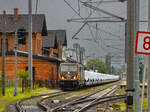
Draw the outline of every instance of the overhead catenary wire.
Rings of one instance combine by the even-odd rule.
[[[80,13],[80,15],[77,14],[79,13],[76,13],[78,11],[74,12],[80,17],[79,19],[81,19],[83,23],[81,27],[79,29],[72,37],[73,38],[75,38],[77,34],[81,32],[80,31],[85,27],[86,24],[88,27],[90,32],[89,32],[94,40],[91,39],[91,41],[95,42],[96,43],[101,46],[102,50],[103,50],[107,47],[108,50],[108,48],[104,40],[102,36],[99,36],[103,34],[102,33],[106,34],[113,39],[117,39],[115,40],[123,42],[124,38],[120,38],[120,35],[118,35],[104,29],[97,27],[98,25],[97,23],[97,26],[94,26],[87,21],[87,19],[88,19],[93,16],[90,16],[95,12],[94,8],[91,12],[93,12],[88,15],[91,15],[83,18]],[[96,36],[92,30],[94,29],[90,29],[93,27],[95,30],[96,28]],[[98,3],[102,3],[104,2],[98,1],[97,5],[96,3],[98,9],[99,6]],[[72,21],[73,19],[70,19],[66,21],[70,22],[70,20]],[[99,44],[100,42],[100,40],[102,44]],[[116,16],[115,14],[115,17],[113,17],[114,19]],[[80,0],[81,2],[82,3],[82,0]],[[81,6],[82,7],[84,5],[81,5]],[[108,20],[109,18],[109,17],[107,18]],[[73,6],[72,8],[74,9]],[[123,18],[118,18],[121,19]],[[80,39],[83,40],[85,39]],[[66,1],[68,0],[64,0]],[[86,2],[85,0],[84,2]],[[88,11],[87,9],[86,11]],[[113,14],[112,16],[114,16]],[[98,11],[97,12],[98,14]],[[111,19],[112,17],[110,18]],[[101,29],[103,30],[100,30]],[[90,42],[90,39],[89,40]]]
[[[84,2],[82,2],[85,7],[88,7],[96,11],[99,11],[106,14],[121,20],[126,20],[122,17],[120,17],[109,12],[94,6],[86,3]]]
[[[102,32],[107,34],[113,37],[119,38],[120,40],[120,36],[112,33],[101,28],[96,28],[101,31],[102,31]],[[91,25],[94,29],[96,29],[95,26]]]
[[[123,2],[127,0],[104,0],[103,3],[110,3]],[[100,1],[92,1],[90,2],[85,2],[88,3],[98,3]]]
[[[77,14],[78,15],[76,12],[71,18],[71,19]],[[80,7],[80,12],[81,10],[81,9],[83,6],[82,4]],[[75,10],[77,12],[72,6],[71,8],[73,9],[71,10]],[[72,5],[68,6],[70,7]],[[85,0],[88,1],[90,0]],[[79,1],[79,3],[80,3],[80,2]],[[67,3],[67,5],[68,5],[68,4]],[[81,16],[81,13],[80,14]],[[68,23],[68,20],[67,21]]]
[[[82,17],[70,4],[65,0],[63,1],[75,12],[78,16],[82,18]],[[73,36],[72,39],[75,38],[75,37],[83,28],[87,23],[88,25],[88,22],[85,22],[79,29]],[[90,13],[87,18],[89,18],[95,11],[94,9],[93,13]],[[97,6],[97,7],[101,4],[103,0],[100,0],[102,1],[98,3]]]

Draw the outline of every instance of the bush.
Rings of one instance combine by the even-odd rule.
[[[28,79],[28,71],[24,70],[19,70],[17,74],[18,74],[21,79],[26,80]]]
[[[26,89],[28,84],[27,83],[28,75],[28,71],[24,70],[19,70],[17,74],[20,76],[18,77],[22,79],[22,92],[23,94],[25,87]]]

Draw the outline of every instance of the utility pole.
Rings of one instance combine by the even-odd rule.
[[[82,49],[80,47],[79,52],[80,62],[82,65]]]
[[[128,47],[127,51],[128,49],[127,54],[127,91],[126,89],[127,95],[127,112],[133,112],[133,101],[134,85],[134,45],[135,29],[135,0],[128,0],[127,3],[127,45],[128,43],[127,49]]]
[[[146,102],[148,103],[147,106],[147,112],[149,112],[150,110],[150,106],[149,108],[150,104],[150,69],[148,69],[148,73],[147,77],[148,79],[147,87],[148,91],[147,89],[148,94],[147,92],[148,97],[147,95],[148,100],[147,98],[148,101]],[[148,30],[150,33],[150,0],[148,0]],[[150,56],[148,56],[148,68],[150,67]]]
[[[15,87],[14,96],[18,96],[18,92],[17,83],[17,52],[18,42],[17,33],[17,29],[15,32],[15,43],[14,47],[15,53],[15,84],[14,82]]]
[[[139,55],[134,53],[134,73],[135,85],[134,83],[135,91],[134,98],[135,108],[135,112],[139,112],[140,110],[140,88],[139,73]],[[135,47],[136,39],[136,31],[139,31],[139,16],[140,8],[140,4],[139,0],[135,0],[135,29],[134,34],[135,32],[134,37],[134,45]]]
[[[28,13],[29,13],[28,17],[29,15],[28,20],[28,31],[29,29],[28,34],[28,38],[29,42],[28,46],[29,44],[28,49],[28,67],[30,80],[31,82],[30,81],[31,85],[30,83],[31,87],[31,91],[33,88],[33,80],[32,67],[32,0],[28,0]]]
[[[3,31],[2,40],[2,95],[5,96],[5,50],[6,36],[6,13],[7,12],[3,11],[2,24],[3,24],[2,27],[2,33]]]
[[[78,52],[79,44],[78,43],[74,43],[73,46],[74,50],[75,48],[76,56],[76,60],[79,61],[78,58],[79,60]]]
[[[83,55],[85,51],[85,48],[84,47],[80,47],[79,52],[80,50],[80,55],[79,53],[80,57],[80,63],[83,64],[84,64],[83,61]]]

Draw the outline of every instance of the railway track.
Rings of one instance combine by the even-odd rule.
[[[55,108],[53,107],[54,108],[50,108],[45,104],[43,103],[43,99],[40,103],[42,107],[43,106],[47,112],[64,112],[62,111],[68,112],[72,112],[77,111],[75,110],[79,108],[79,104],[81,107],[87,106],[85,105],[92,103],[90,102],[94,102],[98,100],[97,98],[101,98],[101,97],[113,95],[116,91],[117,90],[119,89],[119,85],[112,85],[114,86],[109,86],[98,90],[91,93],[75,99],[69,102],[64,103],[58,106],[55,106]]]
[[[67,94],[69,94],[72,92],[59,92],[47,94],[37,96],[33,96],[29,98],[19,100],[16,105],[18,112],[64,112],[62,111],[73,112],[82,109],[81,107],[83,107],[87,108],[92,104],[101,100],[97,100],[103,98],[101,97],[106,97],[112,95],[114,95],[115,91],[119,89],[119,85],[113,84],[115,85],[113,85],[99,89],[100,90],[95,90],[94,92],[84,95],[80,97],[73,97],[69,99],[61,100],[63,101],[57,104],[51,102],[57,97],[61,97]],[[73,111],[70,111],[71,110]]]
[[[51,93],[35,96],[31,96],[31,97],[19,100],[18,101],[16,104],[16,109],[17,107],[18,112],[45,112],[46,110],[40,106],[38,102],[42,100],[43,99],[44,101],[45,97],[47,99],[63,95],[67,94],[69,92],[54,92],[56,93]]]
[[[101,98],[100,98],[95,101],[94,101],[87,105],[81,108],[76,110],[75,112],[95,112],[93,111],[97,109],[96,108],[92,109],[89,109],[94,106],[97,107],[99,106],[97,105],[103,105],[101,106],[107,105],[111,103],[115,103],[126,99],[126,95],[117,95],[115,96],[108,96]]]

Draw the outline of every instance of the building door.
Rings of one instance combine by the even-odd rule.
[[[35,82],[35,67],[32,67],[33,76],[32,74],[33,78],[32,76],[33,82]],[[26,67],[27,72],[28,71],[28,67]]]

